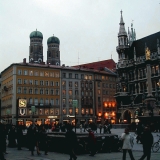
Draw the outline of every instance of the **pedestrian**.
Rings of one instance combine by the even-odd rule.
[[[8,147],[12,147],[10,148],[15,147],[16,147],[16,134],[15,127],[13,124],[10,130],[9,129],[8,138],[9,142]]]
[[[33,125],[31,125],[28,129],[27,134],[27,138],[29,139],[27,139],[29,143],[29,150],[31,151],[31,155],[34,155],[34,150],[36,146],[36,137],[37,139],[35,129]]]
[[[102,128],[102,124],[99,125],[100,133],[101,135]]]
[[[4,158],[4,150],[5,150],[5,146],[4,145],[6,145],[5,141],[6,143],[5,132],[4,132],[4,125],[0,122],[0,158],[1,160],[7,160]],[[5,143],[5,144],[4,143]]]
[[[122,145],[123,153],[123,160],[126,160],[126,153],[128,150],[129,155],[131,159],[131,160],[135,160],[132,153],[133,142],[134,138],[130,135],[129,130],[129,128],[126,128],[124,132],[124,134],[123,132],[121,138],[123,141],[123,147]]]
[[[90,149],[91,152],[89,156],[94,156],[96,153],[96,139],[94,133],[91,129],[88,129],[89,134],[88,138],[89,136],[89,142],[88,140]]]
[[[75,160],[77,159],[77,157],[74,152],[74,148],[76,148],[77,142],[77,138],[76,133],[72,130],[72,126],[70,126],[69,125],[68,130],[65,135],[66,141],[66,145],[68,149],[70,157],[70,159],[68,160],[72,160],[72,158]]]
[[[143,149],[143,154],[141,158],[138,160],[143,160],[146,156],[147,158],[147,160],[150,160],[151,154],[151,149],[153,142],[153,136],[151,132],[149,127],[145,127],[144,131],[142,135],[142,139]]]
[[[46,130],[44,126],[42,126],[42,128],[40,132],[40,143],[41,147],[44,152],[45,155],[48,155],[48,147],[47,138],[47,134]]]
[[[22,150],[22,149],[21,146],[22,148],[23,135],[22,127],[19,125],[17,128],[17,148],[18,150]]]

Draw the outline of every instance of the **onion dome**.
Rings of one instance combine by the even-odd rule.
[[[36,31],[31,32],[30,37],[31,38],[42,38],[43,40],[43,35],[39,30],[38,32],[36,28]]]
[[[53,36],[48,38],[47,43],[48,44],[54,43],[59,44],[60,44],[60,40],[56,37],[53,35]]]

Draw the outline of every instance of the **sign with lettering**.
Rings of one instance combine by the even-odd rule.
[[[27,100],[25,99],[19,99],[19,107],[25,107],[23,108],[27,107]]]
[[[72,103],[73,107],[78,107],[78,101],[76,100],[72,100]]]

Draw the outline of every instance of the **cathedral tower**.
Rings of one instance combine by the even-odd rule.
[[[53,35],[52,37],[48,38],[47,43],[48,47],[47,56],[47,64],[56,65],[60,65],[60,49],[59,51],[60,40],[56,37]]]
[[[43,62],[43,47],[42,40],[43,42],[43,37],[42,33],[36,30],[36,31],[31,32],[30,36],[30,40],[29,55],[29,62],[32,63],[39,63]]]

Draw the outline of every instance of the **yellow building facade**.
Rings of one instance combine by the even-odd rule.
[[[19,123],[24,124],[27,126],[31,124],[33,120],[38,124],[50,124],[54,123],[59,122],[60,116],[60,70],[57,65],[56,68],[49,65],[31,64],[25,64],[12,64],[1,73],[2,75],[1,87],[2,89],[1,99],[2,117],[3,119],[7,119],[8,123],[14,123],[12,124]],[[27,103],[26,107],[20,107],[18,100],[20,99],[25,99]],[[36,110],[32,110],[33,107]]]

